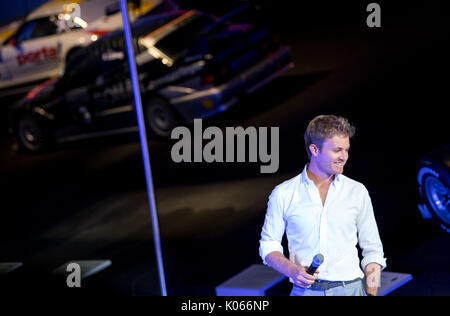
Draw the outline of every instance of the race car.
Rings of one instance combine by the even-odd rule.
[[[264,23],[231,23],[230,18],[237,9],[221,18],[196,10],[180,10],[141,18],[132,24],[133,41],[146,124],[153,133],[167,138],[177,124],[192,123],[195,118],[205,119],[227,110],[243,96],[252,93],[293,66],[289,47],[281,45],[270,24]],[[128,131],[137,131],[137,123],[122,29],[106,35],[94,43],[77,52],[61,78],[48,81],[35,88],[25,97],[13,106],[9,114],[10,131],[20,148],[30,151],[39,151],[49,144],[88,137]]]
[[[103,35],[122,26],[121,12],[117,1],[110,0],[78,1],[53,1],[46,3],[31,13],[27,17],[17,30],[5,40],[0,48],[0,90],[5,90],[0,95],[9,95],[8,91],[21,85],[21,90],[14,89],[15,92],[28,91],[30,87],[46,79],[57,76],[62,72],[69,60],[78,49],[95,41]],[[146,1],[142,0],[133,2],[139,2],[140,9],[138,13],[134,13],[134,7],[130,5],[131,18],[134,19],[159,5],[161,1]]]
[[[420,200],[418,204],[418,208],[424,219],[438,222],[443,230],[450,233],[450,144],[445,145],[436,149],[421,159],[418,166],[417,181],[419,188],[420,196]]]

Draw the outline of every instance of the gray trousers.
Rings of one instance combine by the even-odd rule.
[[[357,282],[332,288],[328,290],[317,290],[305,289],[294,285],[292,290],[289,296],[366,296],[362,279],[361,282]]]

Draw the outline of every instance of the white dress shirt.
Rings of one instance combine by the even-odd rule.
[[[321,272],[317,275],[317,279],[333,281],[346,281],[364,277],[360,264],[356,245],[359,242],[363,257],[361,264],[363,270],[368,263],[374,262],[380,264],[383,270],[386,266],[383,249],[368,192],[364,185],[341,174],[336,175],[328,191],[324,205],[318,190],[313,181],[308,178],[306,165],[301,174],[276,186],[270,195],[264,224],[262,230],[260,244],[260,255],[263,261],[267,265],[265,258],[270,252],[277,251],[283,253],[282,238],[285,231],[288,240],[289,260],[294,263],[309,267],[314,256],[319,253],[324,254],[324,263],[317,269]]]

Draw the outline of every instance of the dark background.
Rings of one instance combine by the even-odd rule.
[[[448,142],[448,116],[449,28],[447,24],[447,5],[437,1],[377,1],[381,6],[381,28],[368,28],[366,22],[368,1],[262,1],[261,9],[280,34],[281,41],[291,47],[295,68],[227,112],[202,124],[220,126],[278,126],[280,130],[280,167],[276,175],[259,174],[259,164],[243,163],[208,163],[174,164],[170,158],[171,140],[150,139],[150,151],[169,295],[214,295],[214,288],[251,264],[261,263],[258,253],[260,232],[268,196],[275,185],[298,174],[307,162],[302,133],[314,115],[329,113],[345,116],[356,126],[357,133],[352,141],[350,157],[345,170],[346,175],[364,184],[370,193],[388,264],[388,271],[411,273],[415,279],[392,294],[397,295],[449,295],[449,236],[435,224],[423,221],[417,208],[418,195],[416,179],[417,163],[429,151]],[[9,150],[6,136],[1,137],[0,182],[2,190],[2,219],[0,223],[0,262],[21,261],[25,265],[13,275],[15,287],[6,290],[17,294],[45,287],[48,273],[68,260],[109,258],[113,266],[83,281],[81,289],[66,289],[56,281],[48,290],[62,287],[62,293],[90,293],[128,295],[159,295],[158,280],[140,149],[137,135],[126,135],[62,145],[47,153],[36,155],[14,153]],[[221,15],[239,2],[217,1],[178,1],[182,7],[199,9]]]

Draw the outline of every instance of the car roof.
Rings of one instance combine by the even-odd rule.
[[[146,34],[149,30],[156,29],[167,23],[166,20],[173,20],[189,11],[191,11],[195,14],[201,12],[194,10],[175,10],[154,15],[144,16],[138,19],[134,22],[132,24],[133,33],[134,37],[142,35],[143,33]],[[98,40],[82,48],[76,52],[76,55],[81,57],[86,55],[86,52],[92,51],[96,51],[100,47],[111,40],[115,40],[123,37],[123,29],[121,28],[106,34],[98,39]]]
[[[165,21],[172,18],[175,18],[189,11],[187,10],[176,10],[174,11],[166,12],[158,14],[141,17],[132,23],[133,35],[138,37],[143,32],[148,32],[148,27],[160,27],[159,22]],[[95,43],[91,44],[92,46],[102,42],[107,40],[113,38],[120,36],[123,36],[123,29],[121,28],[107,34],[103,36],[97,41]],[[196,14],[200,13],[195,10],[191,10]]]
[[[80,13],[82,18],[89,23],[101,17],[104,17],[106,8],[111,5],[116,4],[119,0],[53,0],[46,2],[39,6],[26,16],[26,21],[58,14],[63,13],[64,10],[63,5],[76,4],[80,6],[81,11]],[[161,0],[141,0],[140,14],[150,11],[163,1]]]
[[[32,20],[39,18],[46,17],[57,14],[61,13],[63,10],[62,6],[65,4],[60,1],[50,1],[43,4],[29,14],[27,15],[26,19],[27,21]],[[77,4],[81,2],[80,0],[74,0],[73,3],[77,3]]]

